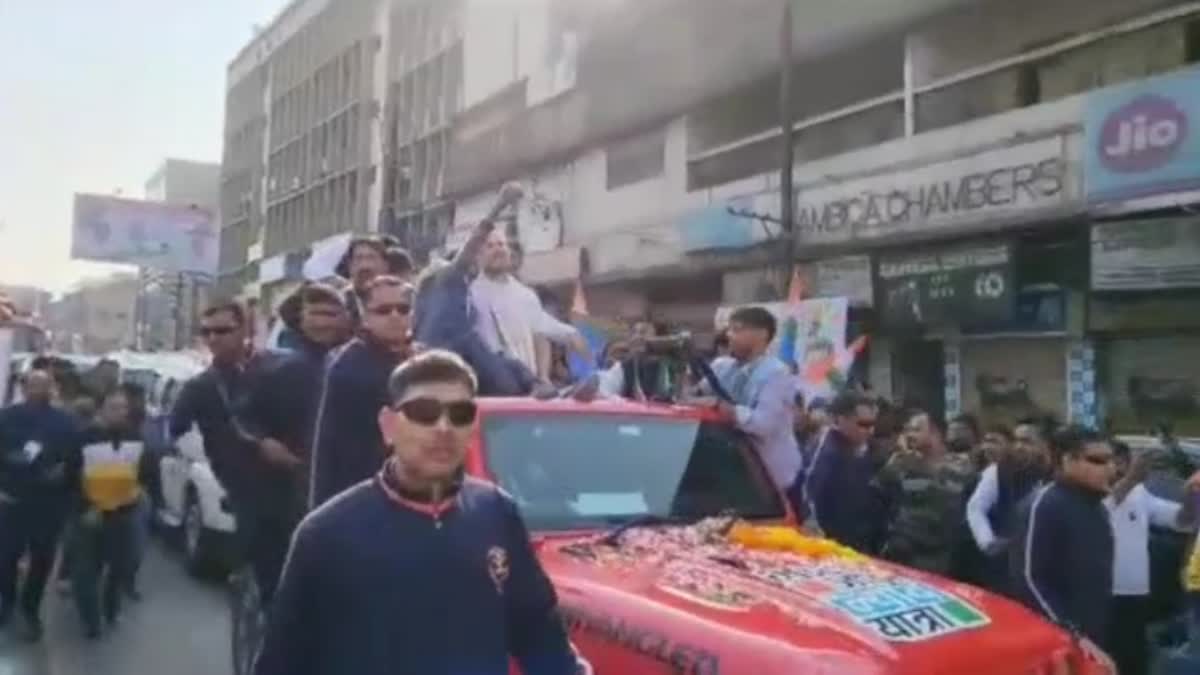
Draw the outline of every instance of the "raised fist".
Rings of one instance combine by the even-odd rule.
[[[515,181],[510,181],[502,186],[500,193],[500,199],[503,203],[508,204],[515,203],[524,197],[524,189],[520,183]]]

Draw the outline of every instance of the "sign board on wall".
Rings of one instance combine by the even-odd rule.
[[[872,271],[870,257],[865,255],[854,255],[802,263],[795,266],[806,286],[807,297],[845,297],[852,307],[870,307],[873,303]]]
[[[1091,233],[1091,285],[1094,290],[1146,290],[1200,287],[1200,217],[1118,221],[1094,224]]]
[[[1006,243],[952,247],[924,253],[881,256],[878,267],[881,312],[885,321],[892,324],[969,323],[1007,320],[1012,317],[1014,306],[1014,272],[1011,246]]]
[[[75,198],[71,254],[73,258],[125,264],[171,272],[214,275],[217,270],[219,247],[217,225],[209,211],[191,206],[183,206],[98,195],[76,194]]]
[[[684,214],[678,221],[679,235],[684,251],[690,253],[703,251],[741,249],[765,241],[769,235],[778,235],[781,227],[776,223],[764,224],[761,220],[754,218],[752,214],[761,214],[778,220],[780,214],[780,201],[778,192],[735,197]]]
[[[1176,73],[1097,91],[1088,95],[1085,116],[1085,133],[1084,168],[1087,198],[1090,203],[1114,202],[1148,196],[1200,189],[1200,66]]]
[[[877,240],[908,233],[943,230],[998,219],[1013,219],[1043,210],[1060,208],[1077,201],[1079,181],[1075,165],[1067,160],[1065,138],[1053,137],[1029,143],[994,149],[970,156],[884,174],[799,191],[796,215],[799,245]]]

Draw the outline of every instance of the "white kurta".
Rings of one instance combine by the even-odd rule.
[[[469,287],[475,329],[490,349],[510,355],[523,363],[533,372],[537,372],[537,352],[534,339],[537,334],[560,344],[576,336],[576,329],[569,324],[561,322],[544,310],[536,293],[531,289],[512,277],[497,280],[480,274]]]

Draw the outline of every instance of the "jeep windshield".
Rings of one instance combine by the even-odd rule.
[[[638,519],[648,522],[693,520],[728,513],[747,518],[784,518],[783,503],[743,437],[726,426],[690,419],[611,414],[490,414],[481,422],[487,465],[499,484],[516,499],[531,530],[562,530],[604,528]]]

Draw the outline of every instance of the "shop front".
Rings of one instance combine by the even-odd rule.
[[[1123,433],[1146,432],[1159,423],[1170,423],[1180,435],[1200,436],[1200,216],[1103,222],[1092,227],[1091,288],[1088,326],[1096,351],[1097,415],[1108,427]]]
[[[1118,432],[1144,432],[1168,422],[1180,436],[1200,436],[1200,216],[1196,207],[1200,202],[1200,68],[1192,68],[1095,92],[1087,100],[1085,127],[1086,195],[1097,222],[1091,227],[1090,290],[1088,309],[1089,345],[1094,356],[1091,394],[1098,422]]]
[[[872,335],[867,375],[875,390],[902,404],[949,416],[970,412],[989,422],[1009,422],[1033,414],[1069,416],[1068,358],[1072,315],[1081,331],[1082,300],[1086,287],[1086,242],[1078,158],[1080,134],[1065,127],[1031,134],[1014,143],[1013,126],[997,127],[995,138],[1009,139],[949,158],[885,169],[863,169],[863,176],[801,189],[797,213],[797,256],[816,265],[843,258],[838,253],[871,251],[874,263],[872,311],[860,310],[862,329]]]

